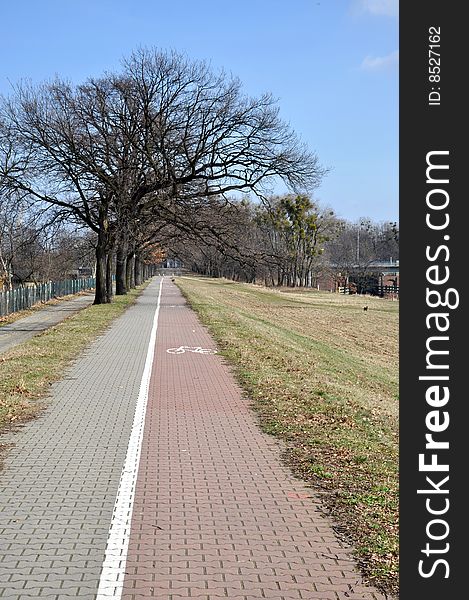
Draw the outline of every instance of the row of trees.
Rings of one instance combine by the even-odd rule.
[[[351,223],[336,216],[332,210],[321,208],[306,195],[287,195],[268,199],[262,204],[243,201],[233,203],[224,210],[223,220],[230,225],[225,229],[225,243],[221,245],[203,243],[195,237],[185,239],[183,243],[176,241],[169,246],[171,253],[194,271],[208,276],[223,277],[249,282],[259,282],[273,286],[315,286],[321,276],[327,275],[338,280],[350,275],[363,276],[372,271],[376,262],[395,260],[399,257],[398,237],[399,233],[397,223],[374,223],[367,219],[362,219],[357,223]]]
[[[264,203],[253,203],[246,200],[207,203],[196,213],[197,223],[186,223],[186,231],[167,225],[158,242],[141,247],[139,256],[124,256],[126,289],[140,283],[145,264],[159,264],[167,254],[178,259],[195,271],[210,276],[222,276],[245,281],[262,281],[267,285],[314,286],[322,275],[328,274],[337,280],[352,275],[364,279],[373,269],[373,265],[378,261],[396,260],[399,256],[397,223],[376,224],[364,219],[354,224],[337,218],[331,210],[322,209],[305,195],[267,198]],[[16,282],[67,278],[84,266],[95,275],[95,260],[92,253],[97,236],[91,232],[73,231],[63,222],[44,223],[40,215],[20,203],[5,203],[0,211],[0,276],[7,287],[11,287],[12,276]],[[121,258],[116,250],[109,258],[112,265]]]
[[[255,238],[240,246],[237,231],[230,223],[251,220],[252,207],[231,199],[233,195],[250,193],[264,200],[268,186],[280,180],[291,190],[312,189],[319,184],[325,172],[315,155],[302,144],[289,126],[280,119],[277,105],[269,94],[252,99],[244,94],[239,80],[223,73],[215,73],[205,63],[191,61],[179,54],[140,49],[123,62],[121,71],[75,85],[59,79],[36,86],[25,83],[16,86],[11,96],[0,101],[0,200],[4,206],[25,207],[48,224],[66,223],[68,228],[83,229],[92,233],[96,263],[96,303],[110,302],[112,294],[111,277],[115,262],[116,293],[127,293],[129,263],[138,270],[147,254],[162,246],[178,247],[196,243],[243,265],[254,264],[245,253],[255,249]],[[270,239],[272,254],[278,254],[280,241],[292,250],[296,244],[302,256],[294,271],[294,278],[306,276],[309,249],[300,229],[291,237],[282,219],[310,210],[295,200],[283,200],[269,217],[261,211],[254,219],[255,235],[268,236],[269,231],[278,230],[279,239]],[[291,277],[290,270],[281,268],[284,277]]]

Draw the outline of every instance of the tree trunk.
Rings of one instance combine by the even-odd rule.
[[[116,255],[116,295],[123,295],[127,294],[126,276],[127,254],[124,241],[118,244]]]
[[[135,257],[135,285],[137,286],[141,285],[143,281],[142,274],[142,263],[139,258],[137,254]]]
[[[106,247],[101,235],[98,238],[98,243],[96,247],[96,283],[94,304],[104,304],[109,302],[106,287]]]
[[[101,206],[99,212],[99,224],[98,239],[96,249],[96,287],[94,304],[101,304],[110,303],[112,294],[108,294],[107,278],[108,262],[108,255],[112,248],[110,230],[105,207]]]
[[[106,258],[106,291],[109,304],[112,301],[113,293],[112,270],[113,262],[113,253],[112,249],[108,251]]]
[[[126,286],[128,290],[135,288],[135,280],[134,267],[135,263],[134,258],[134,253],[132,253],[127,256],[126,267]]]

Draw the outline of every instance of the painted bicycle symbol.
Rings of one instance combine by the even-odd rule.
[[[200,354],[205,354],[212,355],[217,353],[217,350],[211,349],[206,349],[199,346],[194,347],[186,346],[178,346],[180,347],[167,349],[167,353],[174,354],[182,354],[186,352],[190,352]]]

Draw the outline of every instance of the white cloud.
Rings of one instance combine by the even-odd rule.
[[[379,71],[388,70],[397,66],[399,62],[399,51],[397,50],[385,56],[366,56],[362,62],[361,67],[362,70],[373,71]]]
[[[360,0],[361,8],[365,11],[370,13],[374,15],[398,16],[399,12],[399,0]]]

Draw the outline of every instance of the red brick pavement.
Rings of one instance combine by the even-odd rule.
[[[182,346],[215,348],[214,342],[189,308],[175,285],[165,280],[136,493],[123,594],[126,599],[155,598],[174,600],[183,598],[247,600],[258,598],[327,600],[384,599],[376,590],[363,585],[349,549],[339,542],[329,522],[320,512],[313,492],[293,476],[280,462],[278,443],[260,431],[249,405],[220,356],[188,352],[170,355],[166,349]]]

